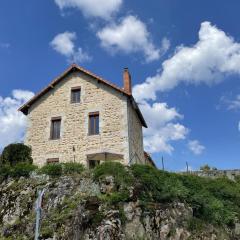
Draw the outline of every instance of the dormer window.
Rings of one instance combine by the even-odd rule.
[[[76,88],[72,88],[71,91],[71,103],[80,103],[81,93],[81,88],[79,87],[74,87]]]

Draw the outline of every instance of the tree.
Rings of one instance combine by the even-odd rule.
[[[202,166],[201,165],[200,170],[205,172],[213,170],[217,170],[217,168],[215,167],[211,167],[207,164]]]
[[[0,159],[0,163],[3,164],[7,164],[11,166],[15,166],[16,164],[20,162],[29,163],[31,164],[33,161],[31,156],[32,152],[31,148],[21,143],[17,143],[15,144],[11,144],[5,147],[3,151]]]
[[[211,170],[211,167],[207,164],[200,167],[201,172],[202,171],[206,172]]]

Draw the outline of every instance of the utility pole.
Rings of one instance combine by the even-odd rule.
[[[164,163],[164,159],[162,155],[162,170],[165,171]]]
[[[189,168],[188,163],[187,161],[186,164],[187,174],[189,172]]]

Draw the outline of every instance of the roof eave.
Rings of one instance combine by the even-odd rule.
[[[147,124],[141,112],[141,110],[140,110],[138,105],[135,100],[133,96],[131,94],[131,98],[133,105],[134,108],[137,113],[138,116],[141,122],[143,127],[148,128]]]

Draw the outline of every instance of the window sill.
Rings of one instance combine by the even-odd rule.
[[[70,102],[70,104],[75,105],[80,105],[82,103],[80,102]]]
[[[93,136],[97,137],[95,136],[100,136],[100,134],[88,134],[89,137]]]

